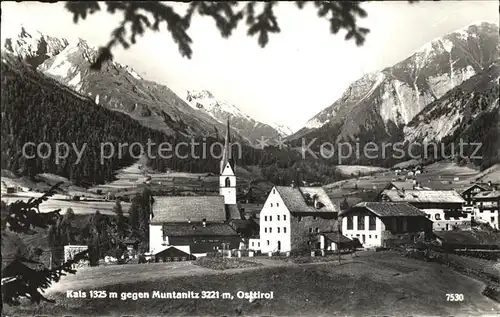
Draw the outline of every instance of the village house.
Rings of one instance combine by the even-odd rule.
[[[496,229],[500,229],[499,220],[500,195],[500,191],[495,190],[493,191],[483,191],[476,194],[473,198],[475,204],[474,213],[474,218],[476,221],[489,223],[487,224]]]
[[[413,181],[394,181],[387,184],[383,189],[384,190],[410,190],[414,189],[423,190],[430,190],[430,188],[422,186],[421,183],[420,183],[415,180],[411,180]]]
[[[423,211],[433,223],[433,230],[451,230],[455,228],[464,229],[470,229],[471,225],[472,215],[463,211],[463,206],[466,202],[455,190],[384,190],[378,197],[378,201],[399,202],[406,202]]]
[[[273,187],[260,213],[260,232],[259,239],[250,239],[250,247],[260,244],[260,249],[263,253],[274,252],[289,252],[293,250],[307,250],[322,249],[327,250],[332,248],[330,233],[338,232],[337,216],[338,210],[327,195],[322,187],[301,187],[293,185],[289,187],[281,186]]]
[[[473,211],[472,210],[473,205],[474,207],[474,196],[480,192],[484,192],[489,190],[486,186],[477,184],[475,184],[470,186],[463,189],[459,190],[458,191],[463,198],[464,198],[465,202],[464,206],[471,208],[467,210]]]
[[[349,238],[359,240],[363,247],[368,248],[385,246],[389,240],[405,238],[412,241],[418,236],[423,233],[428,233],[432,232],[432,222],[423,211],[405,202],[362,202],[341,213],[342,233]]]
[[[177,250],[184,252],[190,258],[205,255],[209,252],[215,252],[221,250],[239,249],[242,238],[237,231],[238,221],[243,219],[236,200],[236,177],[234,171],[234,165],[231,159],[230,146],[229,121],[228,122],[223,155],[220,165],[219,188],[219,195],[213,196],[170,196],[156,197],[152,206],[152,212],[150,220],[149,241],[149,248],[150,254],[163,256],[164,251],[168,249],[168,253],[181,254]]]

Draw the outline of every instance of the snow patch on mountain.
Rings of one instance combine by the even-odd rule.
[[[195,90],[187,91],[187,95],[186,99],[188,104],[195,109],[200,110],[205,110],[209,114],[216,119],[218,119],[217,113],[221,113],[237,117],[244,118],[248,120],[253,120],[234,105],[226,101],[220,100],[215,99],[212,93],[206,90],[197,91]]]

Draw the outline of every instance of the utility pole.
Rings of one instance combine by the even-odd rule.
[[[340,240],[341,232],[340,234],[341,228],[341,219],[339,216],[337,219],[337,238],[338,236],[337,247],[338,259],[339,265],[341,264],[341,260],[340,245]]]

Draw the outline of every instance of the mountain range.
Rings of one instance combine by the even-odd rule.
[[[353,139],[363,133],[375,135],[378,140],[399,138],[406,125],[413,121],[414,126],[416,118],[423,118],[420,114],[426,106],[445,96],[448,91],[466,81],[475,75],[486,70],[499,59],[499,32],[498,25],[482,21],[428,42],[412,55],[396,64],[380,71],[367,74],[350,85],[339,99],[310,119],[304,127],[288,138],[291,140],[320,133],[327,134],[336,141]],[[403,139],[411,139],[414,133],[412,129],[406,129],[408,134]],[[445,134],[450,131],[440,131]]]
[[[91,99],[94,103],[116,112],[124,113],[142,125],[171,135],[223,137],[226,121],[230,117],[234,138],[251,144],[261,137],[272,138],[285,137],[292,143],[302,138],[318,138],[330,141],[390,141],[416,142],[433,140],[450,144],[464,138],[472,142],[484,142],[487,166],[500,159],[499,121],[498,89],[499,33],[498,25],[486,22],[473,24],[427,43],[410,56],[392,66],[365,75],[351,84],[339,99],[310,119],[303,128],[292,134],[289,128],[276,124],[266,124],[252,118],[232,104],[216,97],[207,90],[188,90],[184,100],[166,86],[144,79],[133,69],[116,61],[106,62],[98,73],[88,68],[97,56],[97,50],[82,39],[71,40],[53,37],[22,28],[16,36],[5,39],[3,47],[4,56],[18,57],[40,72],[56,80],[74,93]]]
[[[214,99],[210,92],[203,90],[204,97],[196,101],[195,105],[186,102],[166,86],[142,78],[134,69],[115,61],[107,61],[99,72],[90,70],[89,66],[96,59],[98,50],[83,39],[66,39],[53,37],[22,27],[16,37],[5,38],[3,51],[20,57],[40,71],[72,89],[78,93],[93,98],[95,102],[109,109],[127,114],[145,126],[159,130],[172,135],[179,133],[186,136],[210,136],[223,135],[227,119],[231,120],[234,138],[251,142],[260,137],[275,138],[291,132],[279,126],[275,127],[254,120],[233,105]],[[188,92],[190,100],[201,95]],[[198,104],[204,105],[201,109]]]

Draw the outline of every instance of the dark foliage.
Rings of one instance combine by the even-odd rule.
[[[66,177],[77,185],[86,186],[114,180],[114,175],[116,171],[135,162],[141,153],[130,152],[126,149],[121,156],[115,155],[100,162],[102,144],[109,141],[118,148],[117,144],[140,142],[147,149],[148,141],[157,145],[150,148],[154,157],[150,157],[147,163],[150,168],[162,172],[168,169],[195,173],[206,172],[218,173],[219,161],[218,156],[203,155],[203,148],[197,145],[193,156],[190,147],[179,147],[179,155],[164,159],[157,155],[157,147],[160,143],[168,142],[173,148],[180,142],[192,143],[185,136],[168,136],[159,131],[144,127],[127,115],[96,106],[93,100],[74,93],[53,80],[28,67],[2,62],[2,89],[1,98],[3,111],[2,120],[2,167],[10,170],[21,176],[34,176],[39,173],[51,173]],[[294,176],[287,176],[289,167],[308,165],[303,169],[304,177],[310,181],[329,181],[334,176],[327,164],[319,161],[307,163],[303,160],[299,151],[287,148],[281,149],[271,146],[261,150],[242,144],[241,155],[237,154],[237,147],[233,147],[233,157],[237,165],[241,167],[256,165],[270,168],[263,172],[268,180],[277,184],[284,182],[288,184]],[[84,149],[81,159],[77,164],[77,156],[72,149],[69,156],[56,164],[55,153],[51,153],[46,159],[25,157],[22,152],[23,147],[28,141],[37,144],[48,142],[54,150],[56,142],[72,143],[79,149]],[[197,137],[194,141],[200,144],[204,141],[208,150],[218,139]],[[31,156],[33,152],[28,149],[27,154]],[[280,172],[272,172],[276,167]]]
[[[254,1],[242,3],[237,1],[217,2],[199,1],[188,3],[186,13],[178,13],[171,5],[154,1],[129,2],[121,1],[110,1],[100,4],[95,1],[80,1],[66,3],[66,9],[71,12],[75,23],[91,14],[101,11],[101,6],[105,6],[107,11],[112,14],[123,13],[123,19],[111,34],[111,39],[105,47],[101,47],[99,54],[93,65],[93,69],[100,69],[103,62],[112,59],[112,49],[119,44],[125,48],[136,43],[137,36],[143,35],[146,30],[159,31],[160,25],[165,24],[174,41],[178,46],[181,55],[190,59],[193,52],[191,48],[192,40],[188,33],[192,18],[197,14],[201,17],[211,17],[223,37],[228,39],[243,19],[248,27],[247,32],[248,36],[257,36],[259,45],[264,48],[269,40],[269,33],[277,33],[281,32],[274,10],[279,1],[273,1],[262,3]],[[367,16],[366,12],[360,6],[361,2],[347,1],[295,1],[299,10],[310,3],[316,7],[318,16],[328,21],[331,33],[336,35],[341,29],[346,31],[345,40],[354,40],[357,45],[362,45],[365,40],[365,36],[369,33],[369,29],[358,26],[356,20]]]
[[[50,301],[49,299],[45,298],[39,290],[45,290],[54,282],[59,281],[60,277],[69,273],[77,272],[71,268],[73,264],[86,257],[86,251],[76,254],[75,258],[51,269],[45,268],[40,269],[40,263],[22,256],[18,255],[7,265],[2,270],[2,299],[4,303],[12,305],[20,305],[19,301],[20,297],[26,297],[37,303],[43,300]],[[2,230],[9,230],[16,233],[23,234],[31,234],[35,233],[34,229],[46,229],[50,226],[54,225],[59,216],[59,210],[47,213],[41,213],[38,206],[44,201],[48,200],[58,189],[61,183],[58,183],[40,198],[30,200],[26,202],[18,201],[8,205],[2,204]],[[2,246],[4,241],[2,238]]]

